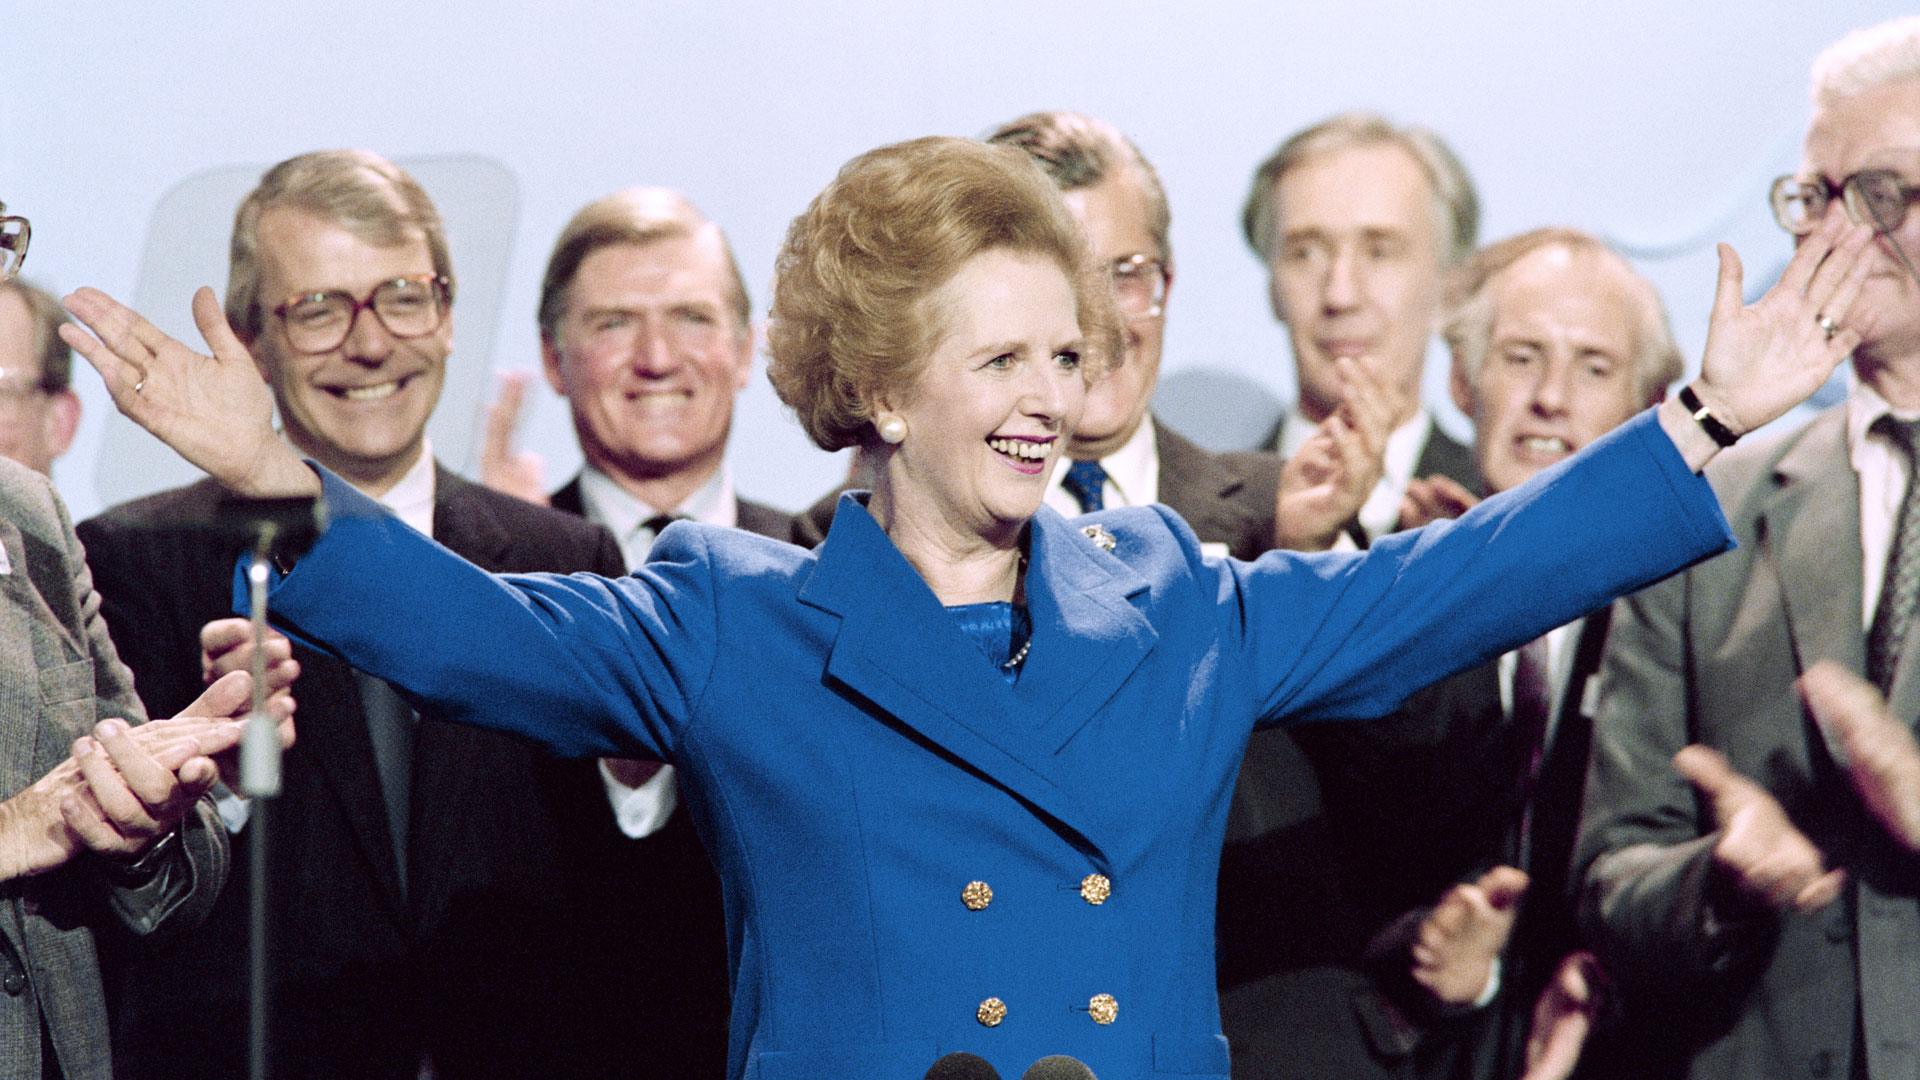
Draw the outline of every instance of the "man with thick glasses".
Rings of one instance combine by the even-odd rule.
[[[385,683],[279,638],[275,670],[299,669],[300,712],[310,734],[285,760],[283,792],[267,819],[273,1075],[414,1080],[429,1069],[437,1077],[564,1075],[571,1050],[614,1033],[581,1029],[574,1004],[589,988],[571,977],[583,947],[573,932],[576,837],[610,815],[590,767],[552,762],[522,743],[420,716]],[[273,389],[285,439],[447,546],[499,571],[622,571],[618,550],[603,528],[466,483],[434,461],[425,433],[453,347],[450,307],[458,293],[440,219],[426,193],[397,165],[362,150],[305,154],[270,168],[236,213],[225,313]],[[118,643],[147,701],[164,710],[200,691],[204,647],[220,658],[246,634],[229,619],[234,550],[186,524],[212,514],[219,493],[204,482],[119,506],[80,526]],[[247,887],[228,888],[205,926],[155,952],[116,956],[108,967],[116,1053],[123,1077],[238,1076],[245,1070]],[[249,804],[227,797],[220,808],[230,830],[251,829]]]
[[[1725,455],[1709,469],[1741,547],[1618,604],[1606,657],[1576,870],[1584,930],[1622,992],[1635,1076],[1909,1078],[1920,1074],[1920,838],[1910,824],[1920,807],[1920,757],[1905,726],[1920,715],[1920,633],[1910,632],[1920,580],[1920,486],[1914,483],[1920,395],[1920,282],[1912,272],[1920,219],[1910,208],[1920,179],[1920,18],[1904,18],[1852,34],[1825,50],[1812,66],[1813,113],[1800,172],[1773,187],[1776,218],[1796,242],[1866,225],[1876,233],[1868,274],[1853,303],[1824,306],[1815,321],[1829,336],[1858,333],[1849,397],[1789,436]],[[1888,695],[1897,724],[1864,743],[1851,725],[1833,723],[1833,688],[1858,696]]]
[[[238,738],[239,725],[187,716],[150,723],[107,632],[78,541],[41,462],[0,461],[0,710],[8,732],[0,744],[0,961],[0,1076],[108,1080],[112,1074],[95,935],[139,938],[192,925],[211,909],[227,871],[228,839],[208,795]],[[10,279],[27,252],[27,219],[0,216],[0,355],[9,369],[0,376],[0,436],[9,457],[22,457],[17,412],[54,377],[64,384],[65,343],[48,344],[35,328],[60,317],[37,310],[43,294]],[[186,712],[223,717],[245,715],[251,683],[237,675],[202,695]]]

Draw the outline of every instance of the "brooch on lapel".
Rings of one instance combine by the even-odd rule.
[[[1105,552],[1112,552],[1116,546],[1116,538],[1102,525],[1098,524],[1086,525],[1081,531],[1098,547]]]

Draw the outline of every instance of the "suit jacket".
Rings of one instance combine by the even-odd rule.
[[[1280,461],[1274,455],[1260,452],[1212,453],[1183,437],[1157,418],[1153,418],[1158,469],[1158,500],[1186,520],[1203,542],[1225,544],[1234,558],[1251,559],[1272,547]],[[816,546],[827,536],[841,495],[855,486],[844,483],[793,519],[792,541],[806,547]]]
[[[1520,851],[1524,776],[1532,748],[1527,734],[1514,726],[1503,704],[1498,663],[1490,660],[1422,689],[1386,718],[1369,723],[1256,731],[1235,792],[1221,874],[1219,927],[1223,1022],[1233,1048],[1236,1080],[1475,1077],[1502,1080],[1517,1076],[1533,999],[1575,940],[1565,878],[1592,728],[1583,703],[1607,631],[1605,609],[1576,626],[1569,676],[1558,701],[1559,724],[1534,786],[1531,842]],[[1412,932],[1440,894],[1500,863],[1521,866],[1534,878],[1502,963],[1502,991],[1492,1008],[1453,1018],[1438,1018],[1406,974]]]
[[[181,826],[180,842],[157,878],[136,888],[114,887],[87,855],[45,875],[0,884],[0,1079],[31,1080],[54,1074],[73,1080],[107,1080],[113,1074],[107,1042],[107,1018],[96,957],[95,932],[117,930],[124,936],[148,937],[165,925],[170,932],[206,916],[227,870],[227,839],[210,800],[203,800]],[[0,795],[16,794],[68,757],[72,741],[109,716],[142,723],[146,716],[107,633],[88,568],[63,506],[44,477],[0,458],[0,547],[6,562],[0,585]],[[50,1047],[58,1062],[42,1062]]]
[[[601,983],[618,991],[599,996],[604,1022],[627,1035],[618,1050],[630,1068],[644,1066],[651,1075],[698,1078],[725,1075],[729,1000],[726,929],[719,882],[683,802],[659,831],[635,841],[611,828],[598,830],[598,852],[584,864],[604,876],[587,894],[594,901],[589,915],[598,945],[590,957]],[[742,499],[736,500],[739,528],[785,542],[792,534],[793,515]],[[585,516],[578,477],[550,497],[554,509]],[[606,1063],[606,1075],[617,1075],[620,1057]]]
[[[1827,658],[1860,673],[1864,666],[1858,482],[1848,459],[1843,404],[1782,439],[1729,452],[1709,472],[1728,510],[1740,548],[1619,604],[1603,669],[1604,696],[1597,724],[1578,853],[1584,876],[1581,923],[1624,992],[1629,1021],[1643,1054],[1637,1075],[1757,1079],[1794,1076],[1909,1078],[1920,1072],[1920,909],[1914,867],[1867,815],[1819,729],[1803,711],[1793,680],[1811,664]],[[1710,812],[1669,764],[1673,753],[1692,742],[1720,749],[1736,770],[1768,789],[1801,831],[1852,879],[1843,899],[1813,914],[1761,915],[1739,905],[1712,871],[1713,826]],[[1920,716],[1920,635],[1910,635],[1889,697],[1896,716]]]
[[[299,740],[286,757],[284,794],[267,806],[276,1076],[414,1077],[422,1052],[431,1054],[441,1077],[530,1075],[568,1062],[548,1059],[565,1038],[587,1056],[614,1032],[579,1032],[569,1012],[584,993],[566,968],[583,949],[567,925],[578,906],[574,875],[595,811],[609,829],[611,817],[590,764],[553,762],[521,740],[420,717],[413,754],[407,870],[403,887],[359,690],[350,668],[326,654],[299,648]],[[207,540],[183,524],[208,515],[221,496],[210,480],[122,505],[82,525],[117,641],[146,700],[164,712],[200,691],[198,627],[229,614],[235,548]],[[108,958],[114,1033],[125,1076],[243,1075],[245,1047],[248,877],[239,870],[206,926],[159,951]],[[445,544],[496,570],[621,570],[619,552],[605,529],[489,491],[441,469],[436,474],[434,533]],[[370,615],[392,607],[383,598],[360,609]]]
[[[1409,691],[1726,546],[1718,507],[1648,414],[1522,489],[1419,533],[1387,538],[1366,553],[1208,560],[1180,519],[1158,508],[1121,509],[1071,523],[1042,508],[1029,529],[1025,592],[1033,646],[1013,685],[992,667],[858,502],[846,501],[817,553],[731,531],[679,524],[666,529],[647,565],[626,578],[488,576],[414,534],[332,476],[325,482],[336,525],[274,588],[275,609],[288,628],[405,687],[453,720],[519,731],[567,754],[647,753],[672,762],[725,889],[734,977],[730,1073],[758,1080],[915,1076],[946,1051],[969,1050],[1014,1076],[1043,1054],[1073,1054],[1103,1076],[1226,1076],[1214,988],[1213,891],[1230,785],[1253,724],[1383,713]]]

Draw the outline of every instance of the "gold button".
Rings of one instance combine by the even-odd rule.
[[[963,888],[962,895],[963,902],[970,911],[979,911],[988,907],[993,897],[993,892],[990,886],[982,881],[971,881]]]
[[[1089,1003],[1089,1011],[1095,1023],[1102,1025],[1109,1025],[1115,1022],[1118,1008],[1116,999],[1112,996],[1104,993],[1093,996]]]
[[[1007,1007],[1003,1001],[996,997],[989,997],[981,1002],[976,1011],[976,1019],[982,1026],[995,1027],[1002,1023],[1007,1014]]]
[[[1101,874],[1096,873],[1087,875],[1080,883],[1080,895],[1088,904],[1097,906],[1102,904],[1110,897],[1112,890],[1110,879]]]

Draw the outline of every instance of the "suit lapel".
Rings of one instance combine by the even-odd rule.
[[[1159,501],[1175,511],[1202,537],[1239,537],[1246,525],[1234,511],[1231,496],[1244,486],[1244,479],[1225,467],[1220,460],[1171,430],[1156,420],[1154,430],[1156,451],[1159,462]]]
[[[1089,808],[1055,780],[1055,755],[1126,678],[1153,642],[1152,629],[1125,598],[1145,584],[1116,560],[1089,560],[1074,542],[1079,533],[1045,508],[1031,527],[1028,605],[1034,624],[1033,645],[1016,691],[994,670],[859,502],[843,496],[815,570],[802,585],[800,601],[842,617],[842,625],[827,661],[827,674],[913,731],[1082,836],[1096,850],[1103,848]]]
[[[339,796],[354,839],[364,851],[382,895],[396,914],[406,912],[392,837],[389,832],[366,718],[351,667],[333,656],[297,647],[296,656],[302,668],[297,691],[316,702],[334,702],[344,715],[334,718],[344,722],[308,723],[301,726],[298,741],[291,752],[296,769],[302,760],[328,773],[328,787]]]
[[[1857,674],[1865,670],[1858,485],[1845,446],[1845,409],[1835,409],[1816,419],[1781,457],[1775,468],[1775,486],[1756,522],[1759,557],[1769,561],[1779,584],[1798,671],[1822,660],[1835,660]]]

